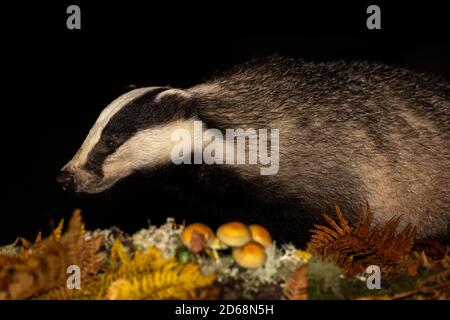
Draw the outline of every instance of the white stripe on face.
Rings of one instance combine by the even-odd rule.
[[[184,130],[188,132],[193,136],[194,134],[194,119],[188,119],[184,120],[180,120],[166,124],[157,126],[137,132],[133,137],[128,140],[122,145],[112,154],[107,157],[104,162],[102,167],[105,177],[110,178],[118,179],[128,175],[133,171],[149,167],[155,167],[161,164],[169,163],[171,159],[171,151],[178,142],[172,141],[171,134],[177,130]]]
[[[100,139],[102,131],[113,116],[129,103],[135,99],[143,95],[156,87],[146,87],[132,90],[122,95],[109,104],[101,113],[78,151],[70,162],[64,166],[63,170],[67,168],[81,168],[86,163],[89,153],[94,147]]]

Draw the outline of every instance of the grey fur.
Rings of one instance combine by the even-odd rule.
[[[322,209],[335,202],[345,207],[364,205],[367,201],[376,214],[377,222],[383,222],[395,215],[402,215],[402,224],[411,223],[417,226],[419,237],[436,236],[448,237],[450,230],[450,87],[447,82],[405,70],[374,63],[358,62],[349,63],[345,62],[312,63],[276,58],[264,63],[250,63],[205,83],[215,89],[210,93],[202,89],[197,96],[199,117],[207,123],[212,123],[219,128],[280,128],[280,171],[276,176],[261,177],[256,166],[233,167],[242,176],[260,186],[270,196],[287,197],[292,201],[310,208]],[[197,92],[195,87],[189,91]]]

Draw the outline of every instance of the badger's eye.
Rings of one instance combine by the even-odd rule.
[[[116,147],[117,146],[117,142],[113,139],[112,138],[108,138],[105,142],[106,146],[111,149]]]

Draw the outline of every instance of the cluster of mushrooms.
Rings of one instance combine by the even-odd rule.
[[[272,239],[270,233],[262,226],[254,224],[248,226],[239,222],[230,222],[220,226],[217,230],[216,234],[206,225],[202,223],[194,223],[185,227],[180,238],[182,242],[191,252],[198,253],[204,250],[210,251],[215,258],[219,257],[217,250],[225,250],[231,248],[234,261],[243,268],[252,269],[258,268],[264,264],[267,258],[265,248],[272,245]]]

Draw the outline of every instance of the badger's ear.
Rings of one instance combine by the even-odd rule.
[[[129,84],[128,86],[120,88],[119,91],[120,94],[124,94],[138,88],[138,86],[134,84]]]
[[[132,83],[133,84],[129,84],[125,89],[126,91],[130,91],[138,88],[138,87],[137,85]]]
[[[181,89],[173,88],[168,88],[168,89],[161,92],[156,96],[154,101],[157,103],[173,102],[177,102],[180,103],[189,101],[192,97],[192,95],[186,91]]]
[[[191,117],[196,114],[196,104],[191,93],[181,89],[169,88],[159,93],[158,93],[154,99],[154,102],[163,110],[168,113],[172,112],[175,114],[181,115],[186,118]]]

